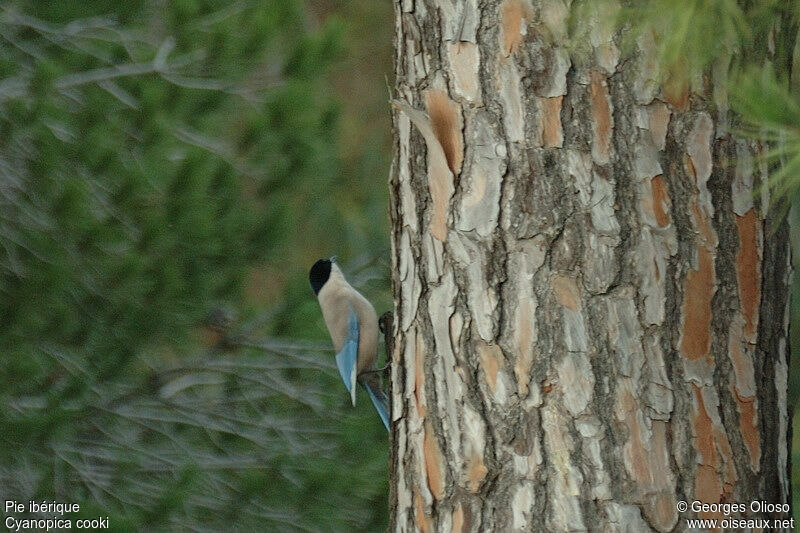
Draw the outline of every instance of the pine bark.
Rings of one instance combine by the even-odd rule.
[[[395,308],[393,366],[392,528],[397,531],[683,531],[686,517],[722,517],[721,513],[677,511],[678,502],[789,502],[787,384],[789,255],[787,226],[770,211],[759,144],[732,137],[724,87],[726,64],[692,80],[676,75],[657,84],[652,42],[642,36],[631,54],[621,54],[616,34],[598,24],[586,38],[587,53],[581,58],[567,44],[568,6],[560,0],[496,1],[403,0],[396,3],[395,157],[391,179]],[[732,516],[778,519],[790,514],[749,510]]]

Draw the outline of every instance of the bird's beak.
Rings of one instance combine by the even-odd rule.
[[[333,256],[329,259],[331,263],[336,263],[338,258],[337,256]]]

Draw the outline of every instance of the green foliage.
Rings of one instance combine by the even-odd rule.
[[[612,27],[622,29],[622,48],[629,52],[637,48],[648,56],[648,65],[655,68],[654,74],[661,82],[686,84],[710,75],[712,69],[727,78],[732,107],[743,124],[738,133],[743,136],[770,143],[773,148],[768,154],[766,163],[775,170],[769,178],[778,198],[787,199],[797,189],[800,158],[800,144],[798,140],[797,92],[792,86],[798,87],[800,51],[797,41],[800,21],[800,4],[787,0],[689,0],[678,2],[670,0],[638,0],[620,3],[615,0],[581,0],[571,12],[570,27],[573,52],[579,59],[584,56],[592,33],[598,27]]]
[[[320,338],[319,314],[305,280],[307,265],[318,256],[361,248],[372,257],[381,251],[380,226],[369,218],[346,220],[336,211],[341,167],[337,142],[338,106],[325,89],[322,77],[341,49],[343,26],[335,21],[313,30],[300,1],[44,2],[33,0],[6,3],[0,10],[0,354],[0,403],[0,492],[4,498],[73,501],[92,512],[109,516],[115,530],[328,530],[382,527],[385,520],[386,434],[366,402],[351,414],[325,343],[261,341],[267,334]],[[208,325],[209,310],[231,305],[238,313],[225,344],[207,341],[219,332]],[[276,281],[266,301],[250,293],[263,289],[259,272]]]
[[[691,71],[697,72],[729,52],[732,44],[748,39],[750,35],[750,29],[746,16],[736,0],[689,0],[681,2],[675,2],[667,0],[652,0],[648,2],[636,4],[622,11],[621,16],[630,21],[638,21],[635,27],[637,32],[650,32],[656,36],[656,53],[660,59],[659,63],[667,68],[680,62],[688,61]]]
[[[623,30],[620,45],[628,51],[643,46],[647,53],[652,55],[652,64],[656,66],[661,77],[666,79],[676,67],[696,75],[718,59],[731,52],[734,45],[747,41],[751,35],[750,21],[737,0],[688,0],[677,2],[670,0],[643,0],[619,3],[615,0],[580,0],[571,11],[571,33],[575,48],[579,50],[587,45],[589,41],[586,37],[598,27],[617,27]]]
[[[769,178],[771,190],[776,199],[786,199],[792,197],[800,184],[800,94],[792,94],[785,79],[779,80],[773,68],[769,65],[759,69],[753,68],[740,75],[730,83],[734,106],[738,111],[742,123],[741,134],[749,137],[767,142],[770,147],[763,156],[763,162],[773,169]]]

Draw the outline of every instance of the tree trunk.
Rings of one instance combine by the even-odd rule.
[[[683,531],[688,517],[724,518],[725,513],[678,511],[680,501],[744,503],[747,508],[730,516],[776,519],[790,513],[749,506],[750,502],[789,503],[787,383],[789,252],[786,225],[769,212],[767,192],[755,194],[767,173],[754,159],[761,147],[730,136],[723,65],[697,80],[675,75],[660,87],[653,66],[653,43],[642,37],[634,54],[622,58],[612,33],[596,23],[586,41],[591,51],[578,63],[566,46],[568,9],[561,0],[499,1],[401,0],[396,7],[395,159],[391,176],[395,307],[393,365],[392,522],[396,531]]]

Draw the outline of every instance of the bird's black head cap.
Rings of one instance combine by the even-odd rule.
[[[320,259],[310,268],[309,278],[310,284],[315,293],[318,294],[321,289],[329,279],[333,263],[337,260],[335,256],[328,259]]]

